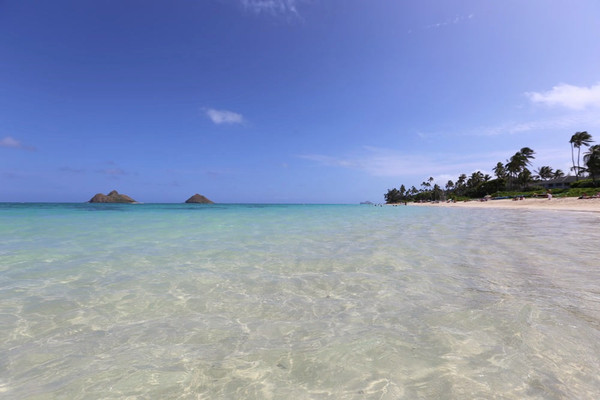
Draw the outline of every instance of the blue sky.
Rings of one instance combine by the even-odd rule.
[[[217,202],[334,203],[382,202],[387,188],[416,185],[432,175],[441,185],[463,173],[469,174],[477,170],[492,174],[493,167],[527,145],[536,151],[533,169],[545,165],[568,171],[572,161],[568,140],[574,132],[586,130],[600,142],[600,5],[597,0],[413,1],[347,0],[23,1],[0,1],[0,201],[86,201],[96,193],[115,189],[143,202],[181,202],[198,192]]]

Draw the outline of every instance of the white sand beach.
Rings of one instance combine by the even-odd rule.
[[[499,200],[477,201],[472,201],[452,203],[441,202],[439,203],[409,203],[409,205],[422,206],[451,207],[486,208],[500,208],[523,209],[537,209],[544,210],[567,211],[596,212],[600,212],[600,198],[579,199],[575,197],[557,198],[555,197],[550,200],[543,198],[526,198],[522,200],[503,199]]]

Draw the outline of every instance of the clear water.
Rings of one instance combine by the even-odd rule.
[[[262,205],[212,205],[0,204],[0,398],[13,399],[436,399],[477,398],[530,399],[597,398],[600,387],[600,214],[515,210],[476,210],[417,207]]]

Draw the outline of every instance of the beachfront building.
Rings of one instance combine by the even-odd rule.
[[[565,176],[558,178],[553,179],[539,182],[539,185],[544,187],[546,189],[558,189],[569,188],[571,184],[576,181],[576,176]]]

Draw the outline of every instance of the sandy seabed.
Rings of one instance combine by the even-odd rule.
[[[441,202],[439,203],[409,203],[410,205],[421,206],[452,207],[483,208],[499,208],[522,209],[537,209],[544,210],[567,211],[596,212],[600,212],[600,198],[579,199],[575,197],[557,198],[556,197],[549,200],[546,198],[526,198],[522,200],[503,199],[499,200],[477,201],[471,201],[452,203]]]

